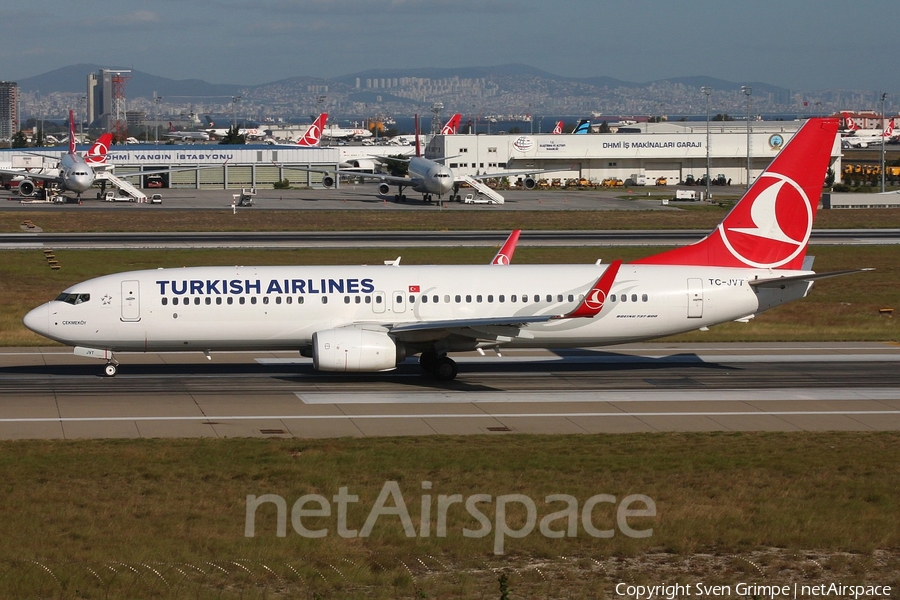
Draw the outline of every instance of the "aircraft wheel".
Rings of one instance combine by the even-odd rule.
[[[419,364],[425,372],[433,372],[437,364],[439,358],[437,354],[434,350],[429,350],[422,352],[419,358]]]
[[[433,376],[440,381],[451,381],[458,375],[458,368],[455,361],[444,355],[443,357],[439,358],[433,370]]]
[[[401,196],[398,194],[394,196],[394,201],[398,203],[401,201]]]
[[[402,202],[406,202],[407,199],[405,195],[400,195],[400,201]]]
[[[105,366],[105,375],[108,377],[114,377],[117,373],[118,366],[114,363],[110,363]]]

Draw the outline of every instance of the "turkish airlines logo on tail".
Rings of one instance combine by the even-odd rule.
[[[106,159],[110,144],[112,140],[112,134],[108,133],[105,133],[91,146],[85,155],[85,161],[89,164],[106,164]]]
[[[558,121],[552,132],[552,134],[562,134],[563,128],[563,121]]]
[[[297,143],[300,146],[304,146],[309,147],[314,146],[318,146],[320,141],[323,129],[327,120],[327,113],[322,113],[307,130]]]
[[[457,133],[459,124],[461,119],[461,114],[454,114],[451,118],[443,127],[440,134],[447,135],[454,135]]]
[[[756,197],[746,197],[719,226],[719,231],[726,247],[733,256],[748,266],[759,268],[776,268],[789,262],[800,254],[808,243],[812,230],[813,216],[810,201],[803,189],[793,179],[777,173],[765,172],[750,191],[756,191]]]

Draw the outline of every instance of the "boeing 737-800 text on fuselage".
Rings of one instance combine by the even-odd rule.
[[[314,367],[323,371],[370,372],[391,370],[406,357],[419,354],[422,367],[439,379],[453,379],[458,369],[447,353],[489,348],[522,347],[591,347],[650,339],[750,317],[765,310],[806,296],[814,280],[839,273],[815,274],[804,258],[839,123],[836,119],[812,119],[803,126],[715,230],[699,242],[629,263],[576,265],[324,266],[199,267],[137,271],[108,275],[71,286],[53,300],[29,312],[23,321],[30,330],[76,348],[76,354],[106,359],[108,375],[116,374],[115,352],[139,352],[252,350],[259,351],[294,350],[312,358]]]

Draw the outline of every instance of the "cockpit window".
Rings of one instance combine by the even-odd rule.
[[[65,302],[74,305],[81,304],[90,301],[90,294],[84,293],[61,293],[56,299],[56,301]]]

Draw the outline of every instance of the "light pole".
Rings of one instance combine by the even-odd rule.
[[[707,86],[701,87],[701,91],[706,97],[706,198],[708,202],[711,201],[710,182],[710,102],[711,88]]]
[[[232,96],[233,114],[233,128],[237,129],[237,122],[236,118],[237,106],[241,99],[241,95]]]
[[[881,128],[882,132],[881,139],[881,153],[880,162],[881,184],[881,193],[885,193],[885,134],[884,136],[885,129],[885,105],[886,93],[882,93],[881,98]]]
[[[155,123],[155,142],[158,146],[159,140],[158,136],[159,122],[159,108],[162,97],[158,96],[154,92],[154,100],[156,108]]]
[[[747,97],[747,174],[747,188],[749,189],[751,181],[751,134],[750,101],[752,90],[752,86],[742,86],[741,90]]]

